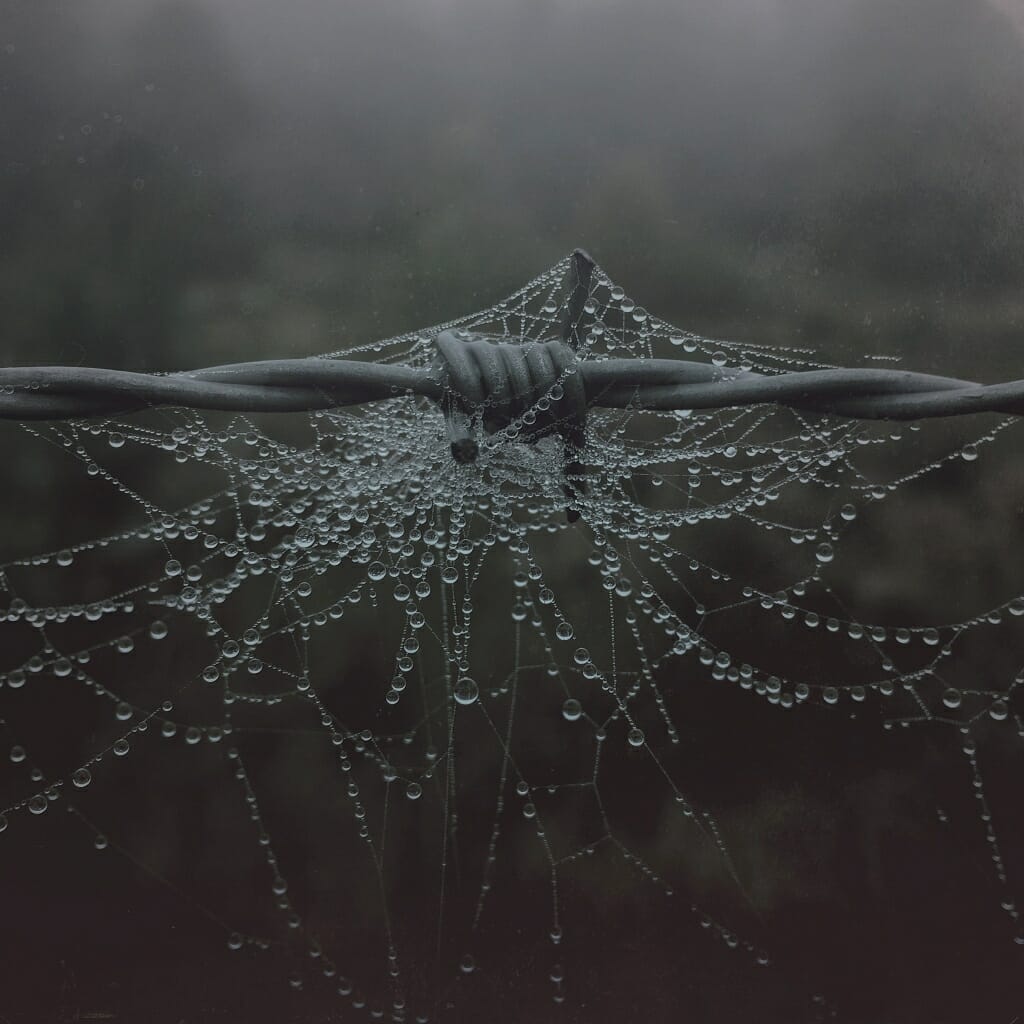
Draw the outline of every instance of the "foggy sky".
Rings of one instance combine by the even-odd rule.
[[[524,0],[508,4],[442,0],[8,0],[9,18],[0,20],[0,139],[9,217],[24,206],[26,190],[63,219],[65,202],[94,215],[87,238],[78,222],[56,227],[52,211],[6,227],[11,267],[36,279],[53,262],[40,241],[39,217],[53,233],[49,252],[85,245],[84,259],[95,265],[112,221],[127,224],[139,249],[153,249],[153,274],[175,256],[155,254],[159,241],[177,229],[188,272],[198,283],[232,265],[229,245],[215,270],[189,243],[203,230],[225,240],[240,224],[269,253],[286,233],[334,253],[374,291],[345,295],[348,315],[374,317],[406,300],[412,321],[434,316],[433,296],[453,294],[435,315],[455,315],[474,281],[487,298],[581,244],[618,269],[627,287],[642,279],[646,301],[708,330],[731,330],[751,317],[796,318],[796,329],[827,333],[860,278],[893,299],[863,292],[843,329],[861,325],[865,305],[889,305],[925,287],[934,303],[960,293],[989,304],[993,288],[1018,291],[1024,267],[1024,37],[1013,28],[1014,0]],[[117,195],[160,165],[173,177],[209,183],[203,212],[175,185],[188,217],[157,204],[144,225]],[[295,278],[324,279],[319,266],[294,269]],[[409,324],[399,313],[382,328]]]

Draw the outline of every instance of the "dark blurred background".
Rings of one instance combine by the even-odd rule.
[[[339,350],[488,306],[580,244],[657,316],[706,335],[816,348],[837,363],[888,352],[910,368],[993,381],[1022,377],[1019,340],[1024,309],[1024,8],[1014,0],[412,0],[67,0],[0,0],[0,360],[6,364],[64,363],[155,370]],[[590,954],[589,1001],[559,1020],[810,1020],[830,1012],[785,993],[829,988],[851,1022],[1005,1020],[1024,1005],[1013,944],[971,945],[996,895],[951,896],[988,867],[983,830],[969,813],[940,860],[920,861],[925,826],[887,853],[893,863],[859,874],[878,834],[895,830],[917,759],[948,761],[931,750],[857,748],[863,739],[826,728],[757,800],[744,783],[806,729],[794,721],[770,734],[759,720],[713,735],[716,714],[743,723],[743,711],[714,698],[690,740],[730,769],[705,787],[770,896],[763,897],[806,958],[766,996],[706,949],[635,904],[626,951]],[[1018,593],[1024,479],[1010,446],[982,467],[939,475],[908,496],[895,526],[865,525],[854,595],[901,620],[957,619]],[[83,923],[109,903],[81,912],[75,943],[53,954],[62,918],[45,898],[53,873],[23,887],[41,906],[29,938],[21,915],[4,917],[1,934],[34,987],[0,979],[0,1021],[77,1020],[94,1011],[125,1020],[322,1020],[253,973],[237,975],[196,942],[204,985],[181,990],[190,969],[141,955],[136,963],[117,942],[119,911],[92,937]],[[8,425],[0,427],[7,495],[0,514],[3,559],[65,546],[135,520]],[[811,809],[825,814],[831,861],[767,865],[759,832],[798,834]],[[547,967],[515,964],[491,997],[513,1021],[516,988]],[[847,767],[870,761],[879,770],[858,789],[858,767],[826,784],[812,758],[829,751]],[[985,671],[1013,671],[1015,652],[994,650]],[[1002,781],[1011,831],[1019,785]],[[841,907],[851,923],[813,941]],[[152,892],[132,912],[159,921]],[[893,877],[913,895],[891,905]],[[609,909],[609,930],[626,927]],[[840,854],[858,849],[857,869]]]

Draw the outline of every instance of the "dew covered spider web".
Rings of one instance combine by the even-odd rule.
[[[95,540],[72,535],[42,554],[23,552],[10,537],[0,579],[3,743],[0,850],[9,930],[24,922],[20,984],[59,959],[66,1005],[153,1020],[233,1019],[250,991],[246,1020],[626,1019],[691,1020],[890,1020],[883,1008],[1010,1001],[1021,965],[1019,792],[1023,587],[954,578],[916,598],[884,581],[889,531],[934,567],[954,543],[920,512],[938,502],[928,482],[967,492],[1014,431],[1011,419],[973,418],[969,436],[760,406],[700,413],[590,409],[577,522],[569,523],[559,439],[516,443],[538,409],[482,442],[476,463],[456,464],[440,411],[426,400],[401,397],[371,405],[273,418],[176,410],[14,428],[44,461],[74,466],[73,501],[99,502],[117,526]],[[705,339],[650,316],[598,269],[586,304],[582,358],[673,356],[772,373],[827,365],[809,350]],[[564,315],[565,260],[496,306],[456,321],[333,355],[428,367],[442,326],[516,340],[557,337]],[[13,982],[9,1018],[28,1020],[46,998]],[[538,404],[557,401],[560,380]]]

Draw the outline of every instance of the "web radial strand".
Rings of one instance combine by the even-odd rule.
[[[770,762],[773,729],[810,746],[838,721],[857,747],[878,755],[875,736],[940,736],[937,756],[965,764],[964,786],[980,796],[957,828],[976,835],[990,874],[980,893],[1000,941],[1019,942],[1020,829],[1003,829],[980,751],[988,744],[1019,757],[1022,587],[996,586],[967,609],[950,600],[931,618],[871,617],[865,553],[892,505],[898,530],[915,516],[915,487],[997,454],[1013,420],[985,420],[967,440],[769,404],[695,411],[585,408],[581,365],[685,354],[714,375],[825,371],[812,352],[706,339],[654,318],[595,267],[586,276],[571,256],[490,310],[364,347],[361,355],[403,373],[448,370],[440,401],[405,394],[356,408],[314,409],[287,422],[176,409],[23,428],[82,470],[68,486],[74,502],[102,493],[110,524],[92,541],[72,521],[53,550],[13,556],[3,567],[2,678],[9,751],[0,845],[66,806],[68,839],[158,877],[200,917],[209,958],[255,954],[262,978],[365,1015],[412,1021],[491,1001],[520,930],[527,1004],[586,1003],[585,963],[600,955],[587,929],[613,883],[688,923],[696,959],[733,950],[736,971],[777,1007],[829,1006],[837,981],[810,991],[799,977],[800,941],[776,923],[787,895],[750,866],[771,852],[735,824],[735,804],[694,765],[710,712],[758,716]],[[161,855],[171,833],[201,836],[176,859]],[[525,359],[486,366],[495,342],[518,347]],[[914,796],[956,805],[962,796],[911,782]],[[176,823],[164,830],[149,813],[159,800]],[[82,723],[54,741],[53,715]],[[753,800],[761,765],[742,764]],[[714,743],[730,750],[729,728]]]

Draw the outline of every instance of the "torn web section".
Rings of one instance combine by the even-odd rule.
[[[740,993],[704,1003],[736,1015],[749,998],[807,1019],[828,1013],[843,985],[794,925],[809,876],[814,934],[820,940],[837,918],[833,859],[813,868],[820,847],[796,834],[795,821],[833,822],[836,791],[818,765],[854,750],[864,763],[847,776],[875,794],[875,766],[897,760],[905,783],[892,787],[920,845],[951,849],[937,806],[958,838],[974,834],[992,869],[972,906],[984,927],[1017,926],[1011,872],[1020,839],[992,813],[1006,789],[988,784],[983,751],[1008,760],[1015,736],[1017,679],[995,660],[972,683],[955,686],[957,658],[989,634],[1011,636],[1021,605],[1010,589],[965,615],[897,624],[860,615],[858,532],[931,474],[974,467],[979,448],[918,446],[916,432],[765,407],[688,414],[589,410],[585,490],[573,499],[582,519],[570,527],[556,438],[516,444],[520,421],[486,439],[474,464],[455,465],[438,408],[399,396],[382,404],[276,420],[176,412],[43,429],[83,470],[83,484],[119,495],[128,524],[108,537],[9,565],[5,694],[13,745],[8,836],[72,807],[69,833],[122,858],[123,871],[154,876],[197,921],[196,942],[226,947],[224,973],[248,969],[312,1005],[407,1020],[499,1005],[508,986],[543,1015],[552,1003],[636,1005],[649,962],[683,979],[648,986],[699,1007],[698,981],[740,978]],[[809,356],[703,340],[655,321],[598,272],[585,309],[584,359],[679,350],[722,366],[805,368]],[[563,321],[563,263],[493,309],[444,325],[519,342],[551,338]],[[438,328],[367,347],[370,357],[429,367]],[[914,760],[936,734],[938,771]],[[802,880],[772,862],[782,856],[806,871]],[[625,921],[640,939],[619,945]],[[994,447],[1005,427],[981,436]],[[853,573],[838,573],[850,548]]]

